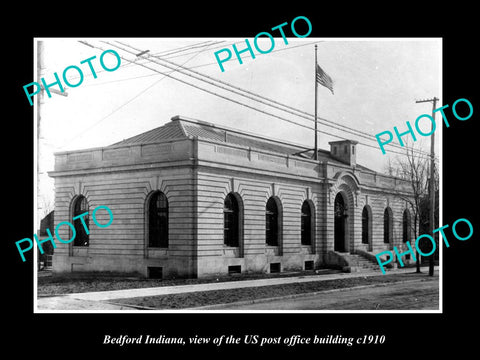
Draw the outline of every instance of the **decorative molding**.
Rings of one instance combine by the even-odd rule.
[[[150,188],[148,192],[159,190],[165,193],[165,185],[163,179],[160,178],[160,175],[155,175],[157,176],[152,176],[149,180],[149,182]]]
[[[75,195],[80,195],[78,194],[86,195],[83,193],[84,189],[84,185],[81,180],[78,180],[74,185]]]
[[[356,190],[355,192],[354,190],[354,199],[355,207],[358,207],[358,198],[361,193],[361,191],[360,190]]]
[[[220,146],[216,145],[214,149],[215,152],[229,155],[243,157],[248,158],[249,156],[249,152],[248,150],[232,148],[228,147]]]
[[[163,155],[172,152],[174,149],[174,145],[169,143],[170,144],[145,144],[141,145],[140,150],[140,154],[143,158],[143,156],[148,156]]]
[[[334,192],[334,185],[333,183],[329,183],[328,186],[328,197],[327,195],[328,201],[329,206],[332,202],[331,197],[332,199],[332,195]]]
[[[258,155],[258,159],[262,161],[266,161],[275,163],[287,166],[286,158],[284,157],[277,156],[259,153]]]
[[[231,177],[228,182],[228,185],[229,189],[227,189],[227,194],[231,192],[238,193],[240,192],[240,186],[241,180],[240,182],[237,178]]]

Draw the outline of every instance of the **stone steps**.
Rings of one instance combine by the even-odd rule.
[[[341,254],[341,255],[346,261],[349,265],[350,269],[350,272],[355,272],[369,270],[380,270],[380,268],[377,262],[374,262],[360,255],[356,254]]]

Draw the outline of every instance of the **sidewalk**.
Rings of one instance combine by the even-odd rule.
[[[219,290],[237,289],[239,288],[269,286],[295,283],[321,281],[359,277],[379,276],[382,273],[376,270],[367,272],[340,273],[321,275],[311,275],[291,277],[248,280],[244,280],[225,282],[185,285],[142,288],[108,291],[77,293],[51,297],[39,297],[37,301],[37,306],[38,310],[66,310],[70,309],[89,310],[95,309],[110,310],[117,310],[136,309],[133,307],[121,306],[103,302],[118,299],[158,296],[175,294]],[[415,272],[414,268],[401,269],[391,270],[385,275]],[[438,266],[434,270],[436,271],[440,270]]]

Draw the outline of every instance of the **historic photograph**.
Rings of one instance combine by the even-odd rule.
[[[308,22],[300,17],[293,26],[263,32],[251,38],[35,38],[36,81],[24,87],[26,101],[36,108],[36,246],[27,250],[27,244],[17,244],[21,257],[25,251],[35,251],[35,312],[379,312],[383,311],[438,312],[442,310],[441,234],[418,238],[441,226],[440,189],[442,185],[442,114],[436,110],[442,106],[442,38],[310,38]],[[468,114],[468,103],[455,104],[459,117]]]

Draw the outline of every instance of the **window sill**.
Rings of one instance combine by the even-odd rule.
[[[300,249],[301,253],[306,254],[313,254],[314,252],[313,245],[311,244],[308,245],[302,244]]]
[[[270,255],[279,256],[281,255],[281,251],[279,246],[267,245],[265,247],[265,253],[267,256]]]
[[[72,246],[72,256],[88,256],[88,252],[89,248],[88,246]]]
[[[223,255],[227,257],[240,257],[240,249],[241,248],[237,247],[228,246],[224,244],[223,247]]]
[[[156,248],[147,248],[147,257],[150,258],[155,258],[168,256],[168,248],[158,248],[154,247]]]

